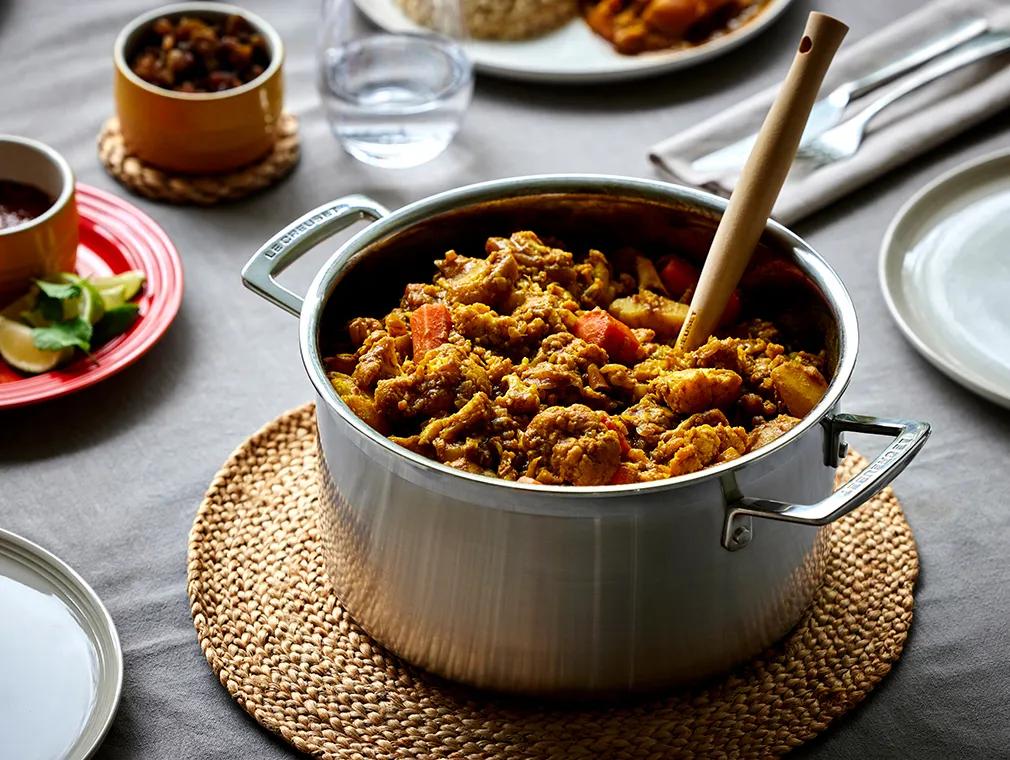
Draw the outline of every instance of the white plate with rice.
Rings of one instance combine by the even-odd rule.
[[[471,39],[464,42],[463,46],[479,72],[515,80],[558,83],[600,83],[636,79],[685,68],[710,59],[740,45],[773,23],[793,0],[767,0],[763,9],[753,18],[698,45],[629,55],[618,54],[607,40],[595,34],[580,15],[554,31],[530,39],[514,40]],[[372,22],[388,32],[418,32],[426,30],[406,16],[397,0],[355,0],[358,7]]]

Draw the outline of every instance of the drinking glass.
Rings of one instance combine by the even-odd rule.
[[[318,79],[320,94],[329,125],[347,153],[366,163],[382,167],[403,168],[425,163],[445,151],[457,132],[473,94],[472,66],[457,41],[461,25],[458,0],[433,0],[433,31],[404,33],[377,32],[364,29],[360,19],[355,18],[354,0],[325,0],[320,34]]]

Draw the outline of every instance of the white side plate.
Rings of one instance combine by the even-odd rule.
[[[907,338],[924,357],[959,383],[996,403],[1010,407],[1010,151],[1002,151],[965,164],[937,178],[906,203],[890,226],[883,241],[879,265],[880,282],[888,308]]]
[[[94,591],[66,564],[42,548],[10,532],[0,529],[0,756],[28,760],[85,760],[95,752],[110,726],[120,698],[123,672],[122,652],[112,619]]]
[[[581,18],[575,19],[560,29],[534,39],[517,41],[468,40],[461,43],[478,71],[505,78],[529,81],[561,83],[599,83],[640,78],[692,66],[736,47],[765,28],[781,15],[792,0],[769,0],[766,7],[753,19],[738,29],[698,46],[680,50],[658,51],[631,56],[618,54],[606,40],[596,35]],[[416,32],[425,30],[405,16],[395,0],[355,0],[358,8],[374,23],[389,32]]]

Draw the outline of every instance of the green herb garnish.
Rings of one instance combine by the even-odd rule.
[[[32,337],[35,347],[40,350],[57,351],[76,346],[86,352],[90,352],[91,346],[90,342],[93,332],[92,325],[80,317],[72,319],[61,321],[45,327],[37,327],[32,329]]]
[[[78,297],[81,293],[81,286],[72,282],[55,283],[42,280],[35,280],[35,282],[43,293],[50,298],[60,301],[66,300]]]

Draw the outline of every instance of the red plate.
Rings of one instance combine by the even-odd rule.
[[[108,193],[83,184],[76,184],[76,198],[80,219],[80,243],[77,255],[77,274],[103,276],[136,269],[145,273],[146,281],[139,300],[139,317],[128,331],[103,345],[96,351],[56,370],[33,376],[22,375],[0,359],[0,409],[21,406],[62,396],[94,384],[122,370],[146,353],[165,332],[178,312],[183,292],[183,276],[181,262],[174,246],[164,231],[149,217],[133,206]]]

